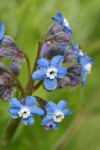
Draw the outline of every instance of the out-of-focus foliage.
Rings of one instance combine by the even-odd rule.
[[[65,149],[74,150],[89,150],[87,149],[96,150],[100,150],[100,136],[99,132],[100,128],[100,87],[99,83],[100,73],[100,20],[100,0],[60,0],[9,0],[0,0],[0,21],[5,22],[6,26],[6,34],[12,36],[16,41],[20,48],[26,52],[29,56],[32,66],[34,62],[37,50],[37,43],[45,34],[52,22],[50,19],[50,17],[55,15],[56,11],[60,10],[68,20],[73,31],[73,38],[75,43],[80,43],[83,51],[87,51],[90,56],[94,58],[95,63],[92,70],[92,74],[88,78],[87,85],[83,88],[81,85],[75,88],[70,88],[68,87],[64,89],[51,92],[48,93],[41,87],[38,92],[34,93],[34,96],[38,95],[46,99],[55,101],[59,101],[61,99],[66,99],[69,103],[69,108],[74,110],[73,115],[64,120],[60,125],[59,129],[55,131],[45,131],[42,125],[40,125],[41,119],[37,118],[35,124],[31,127],[25,126],[21,123],[12,142],[8,147],[7,150],[34,150],[32,149],[41,150],[67,150]],[[0,101],[0,134],[2,133],[6,125],[9,121],[10,117],[7,111],[9,104],[4,102]],[[22,73],[20,76],[21,81],[25,86],[27,79],[26,66],[24,63],[22,66]]]

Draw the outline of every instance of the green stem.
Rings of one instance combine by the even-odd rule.
[[[30,77],[31,73],[31,71],[30,62],[28,57],[25,53],[25,57],[27,65],[28,73],[28,77]]]
[[[5,130],[3,134],[0,139],[0,149],[6,148],[9,143],[11,142],[12,138],[16,131],[19,125],[20,121],[20,119],[15,120],[13,119],[11,120],[10,121]]]
[[[19,80],[16,75],[15,75],[8,71],[6,71],[7,73],[11,75],[14,80],[16,80],[17,84],[17,85],[19,89],[22,93],[22,94],[26,94],[26,92],[22,86]]]
[[[38,42],[38,50],[35,61],[32,71],[31,75],[25,89],[27,91],[27,95],[30,95],[32,92],[33,86],[35,81],[33,80],[32,79],[32,74],[37,68],[37,61],[40,55],[41,46],[41,42]]]
[[[42,85],[43,81],[42,80],[40,81],[33,87],[32,92],[34,92]]]

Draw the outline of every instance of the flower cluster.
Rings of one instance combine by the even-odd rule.
[[[64,18],[60,12],[57,12],[56,17],[51,18],[54,22],[51,26],[41,42],[39,42],[37,57],[32,71],[31,72],[30,62],[27,55],[19,49],[15,41],[9,36],[4,35],[5,29],[5,25],[2,23],[0,26],[0,58],[10,58],[11,62],[10,67],[8,67],[2,63],[0,63],[0,98],[6,101],[11,98],[10,102],[11,106],[8,111],[13,119],[21,118],[25,125],[33,125],[35,120],[34,121],[35,116],[40,116],[42,120],[41,123],[45,128],[46,130],[53,129],[57,129],[61,121],[66,117],[72,114],[72,110],[66,108],[68,104],[65,100],[61,100],[57,105],[52,101],[47,101],[38,96],[34,97],[30,95],[36,91],[43,82],[43,84],[45,89],[49,91],[66,87],[67,86],[76,86],[80,84],[80,81],[84,87],[87,80],[87,76],[91,73],[91,69],[93,64],[93,59],[89,57],[86,53],[82,52],[80,45],[74,45],[71,37],[72,31],[67,20]],[[21,68],[18,62],[24,62],[25,58],[26,59],[28,70],[28,81],[24,89],[18,78]],[[19,94],[16,98],[12,98],[13,95],[16,91],[20,92],[21,98],[19,98]]]
[[[34,123],[34,116],[42,116],[43,120],[42,118],[42,125],[46,126],[45,127],[45,128],[52,129],[57,129],[57,128],[59,124],[64,118],[64,117],[69,116],[72,112],[72,110],[66,109],[66,108],[68,104],[66,101],[62,100],[56,105],[55,103],[51,101],[47,103],[44,110],[41,108],[37,106],[36,107],[36,102],[37,102],[36,98],[31,96],[27,96],[24,100],[21,101],[23,102],[19,102],[19,100],[15,98],[12,98],[12,100],[10,102],[11,107],[10,107],[8,111],[9,111],[9,112],[12,117],[12,118],[16,119],[17,118],[22,118],[22,120],[25,125],[33,125]]]
[[[93,59],[88,56],[87,55],[87,54],[82,52],[79,45],[74,45],[72,40],[71,37],[72,31],[67,20],[64,18],[60,12],[57,12],[57,13],[56,17],[52,17],[53,20],[56,21],[50,28],[45,37],[43,45],[41,49],[41,57],[37,62],[39,69],[34,72],[33,71],[32,79],[35,80],[44,80],[44,87],[48,90],[53,90],[57,88],[62,88],[69,85],[70,86],[75,86],[79,84],[81,79],[82,79],[82,85],[85,85],[87,79],[87,75],[91,73],[91,68],[93,64]],[[65,67],[62,67],[63,63]],[[69,66],[71,67],[66,67]]]

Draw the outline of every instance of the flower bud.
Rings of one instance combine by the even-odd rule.
[[[73,51],[67,51],[67,52],[64,57],[64,62],[74,62],[76,60],[75,53],[74,55]]]
[[[21,68],[19,64],[15,62],[13,62],[10,66],[10,68],[13,74],[17,75],[18,76],[21,70]]]
[[[14,39],[9,36],[4,36],[3,40],[1,44],[3,48],[6,48],[11,50],[11,49],[15,50],[19,49],[18,48],[14,40]]]

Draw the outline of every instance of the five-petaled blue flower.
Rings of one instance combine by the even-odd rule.
[[[64,117],[68,116],[72,114],[72,110],[66,109],[66,108],[68,104],[69,103],[63,100],[61,100],[57,105],[53,102],[51,101],[46,104],[46,110],[47,114],[46,115],[43,119],[42,121],[42,125],[44,125],[46,129],[57,129],[59,124],[64,118]]]
[[[84,56],[79,58],[81,59],[79,60],[82,68],[81,71],[82,81],[82,85],[85,85],[87,79],[87,75],[91,73],[91,68],[94,62],[92,58],[91,58],[85,54],[84,55]]]
[[[26,125],[32,125],[34,123],[34,119],[33,116],[38,115],[36,116],[40,116],[44,115],[44,111],[40,108],[36,106],[35,107],[36,102],[37,102],[35,97],[29,96],[27,96],[25,100],[25,105],[21,104],[16,98],[12,98],[12,100],[10,102],[11,107],[8,109],[10,110],[8,110],[12,117],[12,118],[16,119],[17,118],[22,118],[23,123]]]
[[[64,32],[68,33],[70,36],[72,34],[72,30],[70,29],[68,21],[62,16],[61,12],[57,12],[56,15],[56,17],[52,17],[51,19],[57,21],[55,22],[59,22],[63,28]]]
[[[5,25],[6,24],[2,23],[0,25],[0,45],[2,41],[4,36],[5,29]]]
[[[45,58],[41,58],[37,61],[38,67],[39,65],[39,70],[38,70],[34,72],[33,71],[32,78],[34,80],[40,80],[44,79],[44,85],[47,90],[52,90],[56,89],[57,85],[57,78],[64,78],[64,77],[67,73],[67,69],[61,66],[62,62],[63,64],[63,58],[64,60],[63,56],[57,55],[59,56],[55,56],[51,61],[52,62],[47,61]]]

